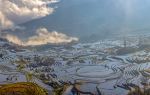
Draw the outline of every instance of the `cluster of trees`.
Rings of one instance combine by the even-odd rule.
[[[32,60],[34,60],[31,62],[34,62],[27,65],[30,67],[34,67],[34,68],[42,66],[50,66],[55,63],[55,62],[54,58],[53,58],[46,56],[34,56]]]
[[[127,58],[126,60],[131,63],[139,63],[137,64],[143,63],[150,62],[150,58],[148,57],[146,57],[142,56],[144,57],[139,57],[131,58]]]

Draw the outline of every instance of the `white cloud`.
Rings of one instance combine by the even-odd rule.
[[[59,0],[0,0],[0,31],[4,29],[8,29],[9,28],[14,29],[19,28],[21,27],[16,27],[17,25],[31,20],[36,19],[43,17],[44,17],[53,13],[54,9],[55,8],[48,7],[47,5],[51,3],[55,3]],[[25,40],[23,40],[18,37],[14,35],[9,34],[5,34],[7,35],[3,37],[9,40],[9,41],[19,45],[27,46],[34,45],[39,45],[51,43],[55,44],[64,43],[69,43],[73,41],[78,41],[78,38],[72,37],[70,37],[62,33],[59,33],[55,31],[51,32],[50,32],[45,28],[41,28],[36,31],[36,35],[33,36],[28,38]]]
[[[59,33],[55,31],[51,32],[50,32],[45,28],[41,28],[36,31],[36,35],[28,38],[27,40],[23,41],[16,36],[8,34],[4,37],[11,42],[15,43],[16,44],[26,46],[30,46],[41,45],[50,43],[53,44],[68,43],[69,43],[73,41],[78,41],[78,38],[74,37],[70,37],[62,33]]]
[[[7,18],[5,16],[1,11],[0,13],[0,30],[5,28],[8,27],[12,27],[13,25],[13,23]]]
[[[47,7],[47,5],[51,3],[54,3],[58,0],[0,0],[0,30],[10,28],[14,26],[15,25],[29,21],[35,19],[43,17],[48,15],[52,13],[53,13],[54,9],[55,8]]]

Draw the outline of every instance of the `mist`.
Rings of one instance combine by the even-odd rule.
[[[41,26],[45,27],[51,31],[53,30],[60,31],[65,34],[75,36],[81,39],[80,41],[84,41],[97,40],[114,37],[119,36],[132,35],[139,34],[139,35],[143,34],[147,34],[150,29],[149,28],[149,16],[150,16],[149,12],[149,8],[150,2],[147,0],[100,0],[63,0],[59,3],[55,5],[58,6],[58,7],[54,13],[54,14],[47,16],[43,18],[25,23],[21,26],[26,26],[28,31],[33,30]]]
[[[80,39],[81,42],[90,42],[97,41],[102,39],[106,39],[124,36],[145,35],[149,34],[149,30],[150,30],[149,26],[150,18],[149,20],[150,13],[149,15],[150,1],[148,0],[95,0],[62,0],[58,3],[52,3],[52,4],[48,2],[49,0],[35,2],[31,1],[33,2],[31,4],[27,3],[28,1],[21,2],[16,4],[17,0],[13,3],[20,6],[27,6],[28,14],[26,10],[24,14],[22,11],[22,16],[18,14],[21,9],[16,13],[13,13],[16,15],[10,16],[12,15],[10,10],[7,11],[7,15],[6,13],[2,11],[0,15],[2,19],[0,23],[5,22],[1,25],[4,26],[7,30],[7,27],[12,27],[18,25],[25,28],[23,29],[25,30],[19,29],[12,31],[8,31],[8,33],[12,34],[24,39],[28,38],[32,36],[36,35],[36,30],[40,27],[44,27],[48,29],[50,31],[60,31],[65,34],[70,36],[74,36]],[[36,6],[43,6],[43,9],[38,9],[40,8]],[[21,7],[23,11],[25,7]],[[11,9],[15,10],[13,7]],[[14,18],[17,16],[17,19]],[[8,3],[9,0],[7,0]],[[47,5],[49,6],[44,6]],[[12,11],[15,12],[17,11]],[[10,13],[11,15],[8,14]]]
[[[45,28],[40,28],[36,30],[36,35],[30,37],[23,40],[20,38],[14,35],[8,34],[7,34],[4,36],[2,37],[13,43],[18,44],[16,45],[27,46],[35,46],[39,45],[54,44],[61,44],[66,43],[77,42],[79,39],[75,37],[70,37],[62,33],[56,32],[57,31],[50,32]]]

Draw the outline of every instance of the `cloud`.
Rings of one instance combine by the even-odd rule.
[[[48,4],[53,3],[55,3],[59,1],[57,0],[0,0],[0,30],[11,28],[12,29],[21,28],[16,25],[35,19],[37,19],[43,17],[44,17],[53,13],[54,12],[54,8],[50,7],[48,7]],[[50,43],[54,44],[65,43],[69,43],[73,41],[78,41],[78,38],[72,37],[70,37],[62,33],[59,33],[55,31],[51,32],[50,32],[45,28],[41,28],[36,31],[36,35],[33,36],[28,38],[25,40],[23,40],[16,36],[15,35],[7,34],[3,37],[12,42],[16,44],[25,46],[38,45],[46,44]]]
[[[12,27],[13,25],[13,23],[7,18],[5,16],[1,11],[0,13],[0,30],[5,28],[8,27]]]
[[[47,7],[48,4],[57,2],[57,0],[0,0],[0,30],[10,28],[18,24],[20,24],[31,20],[36,19],[49,15],[49,14],[53,13],[54,9],[55,8]]]
[[[42,45],[50,43],[53,44],[69,43],[74,41],[78,41],[78,38],[74,37],[70,37],[62,33],[59,33],[55,31],[51,32],[50,32],[45,28],[40,28],[36,31],[36,35],[33,36],[28,38],[29,39],[27,39],[23,41],[19,38],[16,36],[8,34],[3,38],[5,38],[9,41],[16,44],[26,46],[31,46]]]

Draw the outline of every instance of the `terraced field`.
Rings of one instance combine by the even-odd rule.
[[[137,90],[144,89],[149,89],[150,77],[150,69],[149,56],[149,52],[144,50],[139,50],[135,52],[119,55],[114,52],[118,49],[128,50],[129,46],[127,49],[122,48],[119,44],[112,45],[113,43],[108,42],[105,47],[104,43],[100,44],[99,43],[89,44],[82,44],[73,46],[69,49],[64,47],[57,47],[47,51],[43,51],[37,52],[27,50],[27,51],[13,53],[8,50],[3,50],[0,54],[2,55],[0,58],[0,83],[2,88],[3,85],[23,82],[32,82],[37,84],[46,90],[50,95],[54,94],[55,95],[76,95],[72,93],[80,94],[101,95],[126,95],[130,92],[133,92]],[[143,92],[148,90],[141,90],[141,94],[146,92]],[[23,88],[24,93],[26,88]],[[29,95],[27,94],[21,94],[24,95]],[[5,93],[7,92],[2,92]],[[41,95],[43,94],[38,94]]]
[[[96,87],[98,87],[104,95],[113,95],[111,94],[123,95],[127,94],[129,91],[130,90],[125,88],[130,84],[135,84],[140,87],[143,87],[142,82],[147,83],[148,83],[149,79],[149,73],[145,71],[150,69],[150,64],[148,63],[140,63],[142,64],[134,63],[125,63],[127,62],[127,58],[121,57],[117,58],[111,57],[108,56],[107,60],[104,61],[104,62],[97,64],[91,64],[88,62],[83,64],[79,64],[65,65],[58,65],[53,68],[55,68],[54,71],[57,76],[58,79],[65,81],[78,82],[82,82],[82,85],[80,85],[80,89],[81,89],[84,91],[88,91],[90,90],[92,92],[96,91]],[[126,86],[125,87],[124,85],[126,84]],[[88,86],[88,90],[87,88]]]

